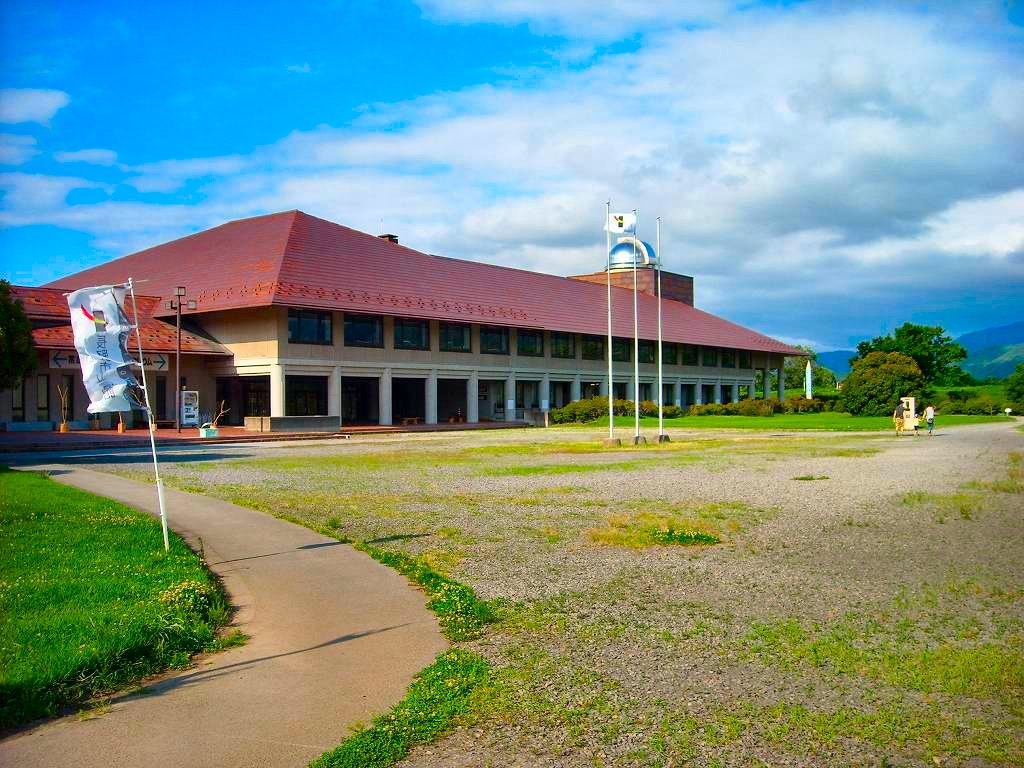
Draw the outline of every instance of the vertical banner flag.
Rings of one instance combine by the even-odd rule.
[[[101,286],[78,290],[67,295],[75,342],[82,366],[84,383],[91,402],[87,409],[89,413],[129,411],[142,406],[138,397],[139,385],[130,368],[136,362],[127,354],[127,340],[133,328],[124,310],[124,300],[127,292],[125,286]]]
[[[622,234],[635,234],[636,228],[637,217],[635,213],[628,213],[624,214],[609,214],[605,230],[611,233]]]

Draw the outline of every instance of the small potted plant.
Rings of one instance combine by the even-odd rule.
[[[218,426],[220,418],[230,410],[224,407],[226,401],[221,401],[219,407],[218,413],[211,419],[203,423],[199,428],[199,436],[202,438],[215,438],[219,436],[219,430]]]
[[[69,399],[69,387],[62,385],[58,385],[57,389],[60,400],[60,410],[61,420],[59,426],[59,432],[66,433],[69,431],[68,421]]]

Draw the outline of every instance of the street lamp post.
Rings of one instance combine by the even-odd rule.
[[[198,307],[194,299],[185,299],[186,287],[178,285],[175,289],[175,298],[165,302],[165,308],[176,312],[176,346],[175,369],[175,424],[177,432],[181,433],[181,386],[180,367],[181,345],[181,313],[183,302],[185,307],[190,310],[194,310]]]

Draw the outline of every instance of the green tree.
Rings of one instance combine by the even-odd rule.
[[[796,345],[797,348],[806,352],[809,357],[787,357],[784,366],[784,381],[787,392],[800,393],[804,392],[806,363],[809,358],[812,366],[812,383],[814,392],[834,392],[837,378],[833,371],[823,366],[817,364],[817,354],[807,346]]]
[[[1016,406],[1024,406],[1024,363],[1020,363],[1016,367],[1014,371],[1006,380],[1006,394],[1009,401]]]
[[[895,330],[892,335],[879,337],[858,344],[856,357],[851,360],[851,364],[875,352],[898,352],[915,360],[926,383],[942,386],[959,386],[964,374],[956,363],[968,357],[965,348],[956,342],[939,326],[924,326],[907,322]]]
[[[895,352],[871,352],[861,359],[855,360],[852,369],[844,381],[840,396],[840,402],[845,411],[857,415],[890,415],[901,397],[912,396],[922,401],[926,391],[926,383],[921,371],[915,360],[907,355]]]
[[[36,368],[37,358],[32,337],[32,327],[19,301],[11,296],[9,282],[0,278],[0,390],[9,389],[22,380]]]

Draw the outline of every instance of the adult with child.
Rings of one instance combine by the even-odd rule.
[[[927,426],[927,432],[929,437],[933,435],[935,414],[935,409],[933,405],[928,405],[925,410],[925,418]]]
[[[902,436],[905,428],[905,417],[906,409],[902,400],[900,400],[895,409],[893,414],[893,418],[897,437]]]

